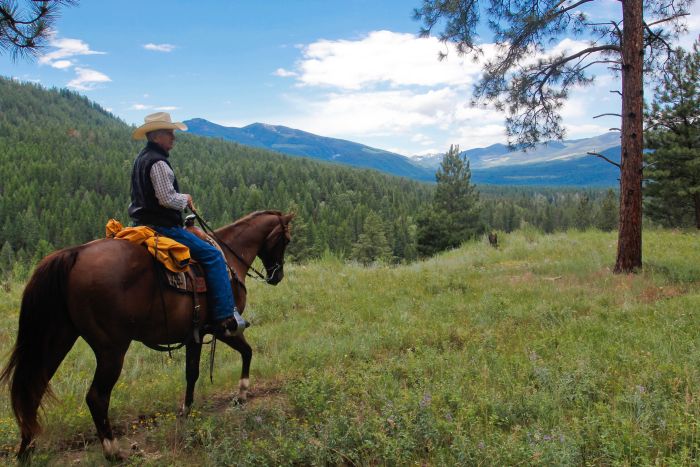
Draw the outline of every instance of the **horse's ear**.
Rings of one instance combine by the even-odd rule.
[[[281,217],[283,218],[283,222],[286,226],[296,215],[296,213],[292,212],[285,214]]]

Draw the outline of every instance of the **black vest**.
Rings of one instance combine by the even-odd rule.
[[[163,161],[172,169],[168,159],[169,154],[157,144],[149,141],[146,146],[139,154],[135,160],[132,171],[131,182],[131,203],[128,209],[129,215],[136,225],[151,225],[167,227],[183,226],[182,216],[180,211],[163,207],[159,203],[154,190],[150,175],[151,169],[156,162]],[[178,179],[174,179],[174,189],[179,192]]]

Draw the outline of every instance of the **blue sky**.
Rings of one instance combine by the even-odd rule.
[[[446,61],[438,62],[437,52],[446,48],[435,39],[417,39],[418,23],[412,20],[412,11],[420,0],[272,1],[111,1],[83,0],[76,6],[63,9],[48,47],[38,59],[12,61],[7,54],[0,56],[0,74],[53,87],[69,87],[85,95],[130,124],[139,124],[147,113],[167,110],[177,120],[201,117],[226,126],[243,126],[256,122],[284,125],[322,135],[347,139],[407,155],[443,152],[453,143],[467,149],[505,141],[503,115],[493,110],[471,108],[468,104],[471,86],[479,74],[479,67],[468,58],[451,53]],[[574,92],[562,112],[570,139],[603,133],[618,122],[591,119],[595,114],[619,111],[619,101],[608,91],[620,85],[604,70],[594,87]],[[700,10],[697,3],[689,20],[690,33],[680,40],[688,46],[700,31]],[[607,9],[620,9],[616,0],[600,0],[595,13],[605,17]],[[551,47],[558,49],[577,48],[579,41],[565,38]]]

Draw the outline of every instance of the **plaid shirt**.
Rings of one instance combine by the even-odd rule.
[[[187,205],[187,195],[178,193],[174,188],[173,184],[175,177],[173,172],[166,162],[161,161],[154,163],[149,174],[154,188],[155,195],[158,200],[160,205],[166,208],[182,211]]]

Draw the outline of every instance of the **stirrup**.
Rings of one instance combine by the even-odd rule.
[[[250,326],[250,323],[242,318],[236,307],[235,309],[234,307],[233,316],[228,318],[224,319],[222,323],[222,327],[218,331],[222,337],[229,337],[238,336],[242,335],[246,328]],[[236,326],[235,330],[229,329],[229,324],[235,320]]]
[[[250,323],[243,319],[236,307],[234,307],[233,318],[236,322],[237,326],[235,331],[230,335],[240,335],[244,332],[246,328],[250,326]],[[231,332],[227,330],[226,332]]]

